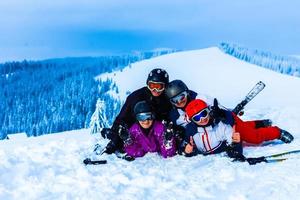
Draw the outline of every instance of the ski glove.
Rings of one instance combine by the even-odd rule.
[[[101,133],[101,136],[105,139],[110,139],[111,141],[112,137],[113,134],[112,131],[110,128],[103,128],[100,133]]]
[[[232,143],[232,144],[227,146],[226,152],[229,157],[235,159],[232,161],[239,161],[244,162],[246,159],[244,155],[243,154],[243,150],[242,143]]]
[[[210,110],[209,114],[212,119],[214,120],[215,124],[216,124],[221,121],[226,120],[226,114],[223,109],[220,109],[218,105],[218,102],[216,98],[214,98],[213,106],[210,106]]]
[[[132,142],[132,140],[129,132],[126,126],[120,125],[119,124],[118,130],[118,134],[120,138],[121,138],[124,143],[125,146],[130,145]]]
[[[110,141],[107,145],[104,152],[105,153],[109,154],[113,154],[117,149],[117,148],[114,142],[112,141]]]
[[[172,148],[172,140],[174,136],[173,124],[172,122],[168,123],[165,121],[163,121],[163,125],[164,124],[166,128],[163,134],[164,146],[165,144],[166,149],[168,149]]]
[[[250,165],[254,165],[258,163],[265,162],[267,162],[266,158],[263,156],[262,157],[252,158],[247,158],[246,160]]]

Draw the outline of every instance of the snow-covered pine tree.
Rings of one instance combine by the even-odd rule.
[[[91,129],[91,134],[92,134],[101,133],[99,132],[103,129],[101,128],[107,127],[109,126],[107,118],[105,113],[106,107],[105,102],[99,99],[98,98],[96,105],[95,111],[91,117],[90,127]]]

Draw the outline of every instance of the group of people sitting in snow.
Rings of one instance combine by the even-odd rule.
[[[128,96],[121,110],[110,129],[106,128],[101,131],[102,136],[110,139],[105,151],[108,155],[117,152],[126,153],[127,160],[133,160],[138,157],[141,157],[150,152],[156,152],[165,158],[173,156],[177,154],[188,156],[194,156],[199,154],[206,155],[226,152],[228,156],[239,161],[245,161],[243,154],[243,143],[259,144],[268,141],[278,139],[285,143],[289,143],[293,141],[293,136],[288,132],[276,126],[272,126],[272,122],[268,119],[262,120],[244,121],[229,109],[219,106],[217,99],[212,99],[206,96],[198,94],[194,91],[190,90],[184,82],[180,80],[174,80],[170,82],[168,73],[162,69],[156,68],[150,72],[146,81],[146,86],[135,91]]]

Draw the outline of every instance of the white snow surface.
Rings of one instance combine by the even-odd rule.
[[[132,162],[119,159],[112,155],[105,155],[101,157],[108,160],[107,165],[93,166],[84,166],[81,161],[92,153],[95,138],[90,133],[89,129],[75,130],[33,138],[26,138],[15,136],[9,140],[0,141],[0,199],[93,199],[138,199],[227,199],[231,200],[262,199],[299,199],[300,193],[300,155],[288,155],[288,160],[278,163],[264,163],[253,166],[243,163],[233,162],[223,154],[208,156],[199,156],[188,158],[181,156],[165,159],[156,154],[149,154]],[[300,104],[299,97],[300,79],[295,77],[280,74],[239,60],[223,53],[217,47],[199,50],[175,53],[136,63],[120,72],[102,75],[96,78],[105,79],[109,77],[116,81],[120,91],[119,97],[125,101],[127,91],[133,91],[145,85],[146,76],[154,67],[161,67],[167,70],[171,79],[182,79],[192,90],[218,98],[222,105],[233,108],[260,79],[268,85],[254,100],[247,105],[243,119],[255,119],[270,118],[274,124],[289,131],[295,136],[295,140],[290,144],[284,144],[279,141],[270,142],[257,146],[244,147],[244,154],[250,157],[267,155],[292,150],[299,149],[300,141]],[[100,142],[103,147],[108,142],[102,139]]]

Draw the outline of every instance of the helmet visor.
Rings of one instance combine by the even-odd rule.
[[[149,81],[147,86],[149,90],[153,91],[156,90],[158,92],[160,92],[164,90],[165,88],[165,84],[161,82],[155,82]]]
[[[146,112],[148,113],[139,113],[136,115],[136,119],[139,121],[153,120],[154,119],[154,115],[150,112]]]
[[[180,93],[174,97],[173,96],[170,100],[172,104],[177,104],[184,100],[187,96],[187,94],[188,96],[187,91],[184,91]]]
[[[209,111],[207,107],[206,109],[204,109],[199,112],[192,117],[192,120],[197,123],[198,121],[199,123],[202,119],[206,119],[209,115]]]

